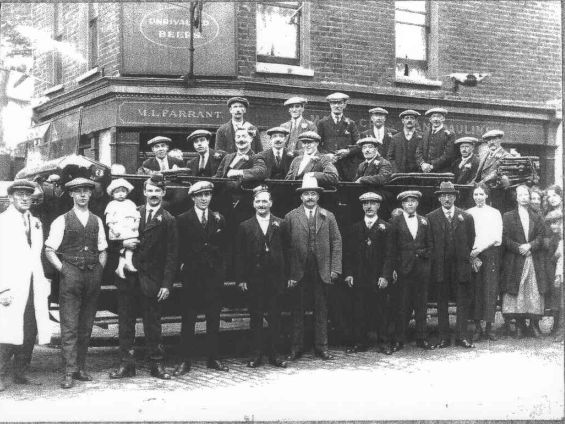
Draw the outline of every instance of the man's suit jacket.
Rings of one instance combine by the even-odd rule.
[[[390,143],[393,136],[398,132],[394,129],[385,126],[384,129],[383,144],[378,146],[378,150],[380,154],[383,158],[386,158]],[[360,134],[360,138],[371,137],[375,137],[374,128],[372,124],[368,130],[364,131]]]
[[[403,130],[393,136],[390,142],[386,157],[393,167],[393,173],[403,173],[422,172],[416,161],[416,150],[422,139],[421,135],[415,132],[410,140],[407,140]]]
[[[142,293],[150,298],[156,296],[161,288],[172,290],[173,284],[177,274],[178,244],[178,234],[175,218],[161,206],[149,223],[145,224],[146,212],[146,204],[138,208],[140,215],[139,239],[140,244],[133,254],[133,263],[137,270]]]
[[[266,168],[266,179],[279,179],[284,180],[290,168],[292,162],[295,156],[285,148],[283,149],[281,159],[280,165],[277,167],[274,153],[272,148],[271,148],[256,155],[264,160]]]
[[[317,261],[318,269],[321,280],[325,283],[331,284],[331,272],[341,274],[342,270],[342,239],[334,215],[330,212],[318,206],[316,214],[315,254]],[[288,278],[291,280],[300,281],[304,276],[308,251],[308,245],[309,229],[306,215],[304,207],[301,206],[287,213],[284,220],[287,226],[289,234],[289,244],[287,258],[289,262],[289,274]]]
[[[520,245],[528,243],[531,245],[531,250],[539,293],[543,294],[547,292],[548,283],[552,283],[553,279],[548,279],[544,262],[543,236],[544,232],[544,228],[542,219],[540,215],[528,209],[529,221],[529,226],[528,237],[526,238],[519,215],[518,209],[503,214],[503,244],[505,247],[505,253],[503,263],[503,271],[501,281],[501,291],[516,295],[519,291],[520,282],[526,258],[519,253],[519,249]]]
[[[431,257],[434,246],[430,230],[430,225],[428,219],[422,216],[416,214],[415,218],[418,223],[416,238],[413,237],[406,223],[405,217],[402,213],[401,215],[392,217],[391,222],[390,232],[387,236],[387,254],[383,274],[388,281],[392,281],[393,271],[396,271],[398,275],[403,277],[409,275],[418,263],[422,271],[419,277],[424,283],[429,281],[431,266]]]
[[[292,162],[289,170],[286,176],[285,180],[302,180],[305,173],[313,172],[316,179],[319,185],[326,185],[338,183],[338,173],[333,163],[325,155],[321,155],[318,153],[305,167],[303,171],[299,173],[300,165],[303,159],[303,155],[296,157]]]
[[[213,149],[209,149],[209,157],[205,167],[201,173],[199,167],[200,160],[200,156],[195,157],[188,160],[186,166],[188,168],[192,171],[194,176],[210,177],[214,177],[224,155],[220,152],[217,152]]]
[[[230,153],[236,152],[237,150],[235,143],[235,133],[232,122],[231,120],[224,124],[217,130],[214,148],[216,150],[221,150]],[[255,132],[251,144],[251,149],[255,152],[261,152],[263,149],[260,137],[259,130],[252,124],[244,120],[242,126],[250,129]]]
[[[154,172],[158,172],[161,170],[159,163],[155,157],[152,157],[143,162],[142,166],[138,169],[137,174],[144,175],[148,175]],[[184,168],[185,166],[184,161],[168,155],[167,157],[169,166],[169,170],[172,170],[175,165],[179,168]]]
[[[247,160],[243,159],[237,162],[233,168],[229,166],[237,154],[236,152],[225,155],[221,162],[216,173],[215,177],[220,178],[227,178],[227,174],[231,169],[238,170],[243,170],[243,182],[260,182],[267,178],[267,169],[263,158],[255,154],[251,149],[247,154],[248,158]]]
[[[452,223],[454,230],[454,240],[457,280],[453,282],[471,282],[471,277],[472,269],[470,261],[470,254],[474,244],[475,238],[475,232],[474,219],[471,215],[459,208],[453,206],[453,214]],[[440,282],[444,281],[444,265],[446,258],[446,242],[445,235],[447,226],[450,225],[441,207],[427,214],[430,224],[434,248],[433,252],[432,269],[432,275],[433,281]]]
[[[455,184],[469,184],[473,182],[476,176],[479,165],[479,161],[478,157],[473,153],[471,158],[461,169],[459,166],[462,160],[461,158],[455,161],[452,167],[452,172],[455,176]]]
[[[431,128],[423,134],[422,140],[416,150],[416,159],[417,163],[420,168],[423,163],[427,163],[433,166],[432,172],[450,172],[453,159],[453,146],[455,134],[444,128],[443,128],[433,135]]]
[[[218,277],[214,284],[219,288],[223,283],[223,278],[225,271],[225,255],[227,248],[227,242],[226,221],[222,215],[208,209],[208,219],[206,228],[203,228],[194,207],[176,218],[178,231],[181,236],[179,243],[179,261],[181,265],[181,277],[185,287],[198,284],[200,275],[204,272],[208,273],[215,272]]]
[[[354,280],[354,287],[370,287],[378,281],[382,274],[387,253],[387,238],[390,232],[390,224],[379,218],[370,229],[367,228],[364,219],[353,224],[350,229],[346,241],[346,248],[344,254],[344,277],[352,276]]]
[[[360,183],[370,185],[384,185],[390,180],[392,173],[392,165],[385,159],[378,157],[369,164],[365,161],[360,164],[355,177],[355,181],[359,180]]]
[[[315,123],[306,119],[302,117],[298,126],[293,132],[292,127],[292,119],[280,125],[284,128],[290,132],[288,138],[286,142],[286,147],[293,146],[292,151],[298,151],[303,148],[302,143],[298,140],[298,136],[304,132],[308,131],[312,131],[317,132],[317,127]]]
[[[336,168],[340,168],[341,178],[347,181],[353,181],[359,163],[364,159],[361,150],[356,144],[360,137],[359,131],[355,122],[347,117],[343,116],[339,123],[336,125],[331,115],[323,118],[318,122],[317,131],[321,138],[319,149],[320,153],[334,153],[336,150],[345,149],[349,150],[348,154],[337,162]]]
[[[494,156],[490,157],[490,152],[486,155],[480,160],[476,176],[475,181],[480,182],[487,182],[492,180],[496,178],[497,174],[497,169],[499,162],[503,159],[510,155],[505,149],[501,148],[496,153]]]
[[[286,225],[282,219],[271,214],[266,235],[262,231],[256,216],[240,224],[238,231],[236,247],[236,283],[246,282],[251,286],[267,282],[271,289],[279,292],[284,288],[286,273],[284,247],[288,245]]]

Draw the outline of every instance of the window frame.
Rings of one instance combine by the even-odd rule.
[[[99,63],[99,37],[98,39],[99,31],[98,25],[99,21],[99,3],[88,3],[87,15],[88,25],[87,41],[88,61],[88,69],[98,68]]]

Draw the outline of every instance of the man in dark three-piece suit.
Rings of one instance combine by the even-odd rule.
[[[178,231],[181,235],[179,243],[179,261],[181,265],[180,275],[183,286],[182,302],[183,306],[180,350],[181,362],[174,371],[174,376],[180,376],[189,372],[191,367],[190,357],[194,354],[195,336],[195,325],[198,312],[204,311],[206,319],[206,339],[207,367],[221,371],[229,371],[218,359],[219,351],[219,338],[221,303],[220,291],[223,285],[225,272],[225,251],[227,242],[226,231],[226,221],[222,215],[209,209],[214,186],[211,182],[200,181],[190,186],[189,193],[194,202],[194,207],[176,218]]]
[[[133,263],[138,272],[126,272],[126,279],[116,278],[118,293],[119,317],[119,331],[121,362],[120,367],[110,374],[111,379],[135,376],[135,359],[133,353],[137,307],[141,306],[146,343],[152,376],[162,379],[171,379],[170,375],[164,368],[162,364],[165,355],[162,338],[161,319],[161,302],[168,298],[177,273],[178,234],[174,217],[162,207],[162,202],[166,188],[162,175],[155,175],[144,182],[144,194],[147,203],[140,208],[139,244],[129,239],[123,242],[124,247],[130,249],[135,248],[133,255]]]
[[[321,138],[319,149],[321,153],[327,154],[334,163],[338,171],[340,179],[346,181],[353,181],[358,166],[362,159],[362,155],[360,149],[355,144],[360,137],[356,123],[349,118],[344,116],[343,112],[346,107],[349,96],[342,93],[334,93],[326,97],[330,104],[331,114],[321,119],[317,125],[317,131]]]
[[[319,185],[328,185],[338,183],[338,172],[327,155],[323,155],[318,152],[318,146],[320,142],[320,136],[314,132],[305,132],[299,136],[303,149],[302,153],[292,161],[290,168],[286,176],[285,180],[300,180],[311,176],[315,178]]]
[[[317,127],[315,123],[304,118],[303,114],[305,106],[308,102],[306,98],[298,97],[292,97],[284,102],[284,106],[287,106],[291,116],[290,120],[280,125],[280,127],[285,128],[288,132],[288,138],[285,146],[290,152],[294,152],[296,154],[302,150],[302,144],[298,138],[303,132],[312,131],[317,132]]]
[[[266,171],[265,179],[279,179],[284,180],[290,168],[290,166],[294,158],[293,152],[285,147],[286,137],[289,133],[287,129],[283,127],[276,127],[266,130],[271,139],[271,148],[270,148],[256,155],[264,161],[266,167]]]
[[[450,172],[453,160],[453,148],[454,134],[444,127],[445,118],[447,114],[447,110],[442,108],[432,108],[425,112],[425,115],[430,117],[431,128],[423,133],[422,141],[416,149],[416,160],[421,171],[426,173],[431,172],[437,173],[446,172]]]
[[[155,154],[155,157],[145,160],[142,165],[138,170],[137,173],[141,175],[150,175],[157,172],[172,170],[180,168],[184,168],[184,161],[176,158],[168,154],[172,141],[169,137],[158,136],[149,140],[147,144]]]
[[[226,155],[222,152],[217,152],[209,147],[209,141],[212,135],[209,131],[203,130],[196,130],[187,137],[187,142],[192,142],[196,151],[198,156],[187,161],[186,167],[190,169],[193,175],[200,177],[211,177],[215,176],[222,159]]]
[[[266,311],[269,315],[268,321],[269,327],[268,333],[269,339],[268,348],[269,362],[276,367],[286,367],[287,363],[277,356],[280,342],[280,314],[279,297],[284,287],[286,270],[284,248],[288,245],[286,225],[282,219],[275,216],[270,213],[272,205],[271,195],[266,186],[262,185],[255,188],[254,192],[253,205],[256,211],[256,215],[240,224],[236,244],[236,281],[242,291],[250,293],[250,324],[252,335],[252,356],[247,365],[252,368],[262,365],[263,355],[263,317]]]
[[[367,137],[359,140],[356,144],[362,149],[362,153],[365,159],[359,166],[354,181],[363,184],[375,186],[381,186],[385,184],[390,180],[392,173],[392,167],[390,163],[380,155],[378,148],[380,142],[376,139],[371,137]]]
[[[452,168],[452,172],[455,176],[454,180],[455,184],[469,184],[473,182],[477,173],[479,165],[479,158],[473,152],[474,145],[479,141],[473,137],[463,137],[458,139],[454,142],[454,146],[460,150],[461,157],[454,162]]]
[[[434,247],[432,255],[432,282],[437,285],[438,300],[439,348],[444,348],[451,345],[449,326],[448,304],[451,291],[455,289],[457,308],[456,331],[456,345],[465,348],[473,348],[472,340],[468,332],[469,304],[473,295],[471,281],[472,270],[470,256],[475,240],[475,229],[473,217],[461,209],[453,206],[458,192],[450,182],[443,182],[435,193],[438,197],[442,206],[426,215],[430,223]]]
[[[348,287],[348,302],[352,310],[353,319],[351,324],[354,342],[352,347],[346,350],[347,354],[366,351],[369,344],[368,339],[368,333],[371,326],[371,321],[376,320],[376,325],[379,338],[379,352],[386,354],[392,354],[389,344],[388,323],[387,311],[389,290],[388,283],[382,273],[387,253],[387,237],[390,231],[390,224],[378,217],[377,212],[383,199],[381,195],[369,191],[359,197],[365,214],[364,219],[352,225],[348,233],[344,255],[344,268],[345,282]]]
[[[293,332],[291,352],[289,356],[289,360],[296,360],[301,357],[304,349],[304,313],[306,308],[314,310],[315,340],[315,354],[325,360],[330,360],[334,358],[328,351],[327,325],[328,289],[330,284],[334,284],[342,270],[342,239],[334,215],[330,212],[318,206],[319,195],[323,190],[319,187],[315,178],[311,177],[306,177],[297,192],[301,194],[302,205],[288,213],[284,220],[288,227],[290,244],[288,252],[289,270],[288,285],[293,291]]]
[[[392,310],[397,312],[392,319],[395,327],[391,345],[392,352],[400,351],[404,346],[408,325],[413,309],[415,313],[416,329],[416,346],[429,351],[434,348],[426,339],[426,328],[428,293],[428,289],[430,278],[430,259],[433,247],[428,219],[415,213],[422,195],[419,191],[403,191],[396,197],[402,204],[402,213],[392,217],[390,232],[387,236],[387,255],[383,275],[388,281],[392,281],[394,271],[396,271],[398,278],[392,289],[391,298],[393,305]]]
[[[403,130],[392,137],[387,151],[386,158],[391,164],[393,168],[393,173],[404,173],[421,172],[416,160],[416,149],[420,144],[422,139],[421,135],[416,132],[416,126],[417,120],[420,115],[417,111],[411,110],[405,110],[399,114],[403,124]]]
[[[395,129],[384,126],[389,112],[385,109],[380,107],[376,107],[369,110],[371,123],[371,126],[368,130],[364,131],[360,134],[360,138],[364,138],[369,137],[374,138],[380,142],[378,146],[379,153],[384,159],[386,157],[391,139],[397,132]]]
[[[248,130],[244,128],[238,128],[235,133],[235,143],[237,151],[232,153],[228,153],[222,160],[215,175],[218,178],[231,178],[245,183],[261,181],[265,179],[266,171],[266,167],[263,158],[258,156],[251,148],[252,137],[252,133]]]
[[[263,150],[261,141],[259,131],[255,126],[244,119],[245,114],[249,106],[248,100],[242,97],[233,97],[228,100],[227,103],[232,119],[228,122],[224,124],[217,130],[214,148],[217,150],[232,153],[236,151],[236,144],[235,131],[240,127],[248,130],[252,134],[251,149],[257,153]]]

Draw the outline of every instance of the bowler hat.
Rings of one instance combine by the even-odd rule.
[[[162,136],[158,136],[149,140],[147,143],[148,146],[153,146],[154,144],[161,143],[167,143],[169,146],[172,142],[172,140],[170,138]]]
[[[34,192],[36,188],[36,184],[31,181],[25,180],[15,180],[8,186],[7,191],[8,195],[12,195],[14,191],[19,190],[23,190],[32,193]]]
[[[460,192],[459,191],[455,189],[454,184],[451,182],[442,182],[440,185],[440,189],[434,192],[435,195],[448,194],[452,194],[456,195]]]
[[[302,186],[296,189],[296,192],[301,193],[307,191],[315,191],[319,193],[323,193],[323,188],[319,187],[318,184],[317,179],[314,177],[309,176],[302,179]]]
[[[383,199],[379,194],[373,192],[369,192],[362,194],[359,198],[359,200],[362,202],[373,201],[381,203]]]
[[[300,97],[294,97],[290,98],[284,102],[284,106],[289,106],[295,104],[302,104],[304,105],[308,103],[308,101],[306,98]]]
[[[278,126],[279,127],[274,127],[267,130],[267,134],[270,136],[276,133],[280,133],[288,136],[289,132],[286,128]]]
[[[208,181],[198,181],[189,188],[188,194],[192,196],[203,192],[213,192],[214,187],[213,183],[212,183]]]
[[[233,97],[229,99],[228,98],[227,104],[228,108],[234,103],[240,103],[244,105],[247,109],[249,107],[249,103],[247,99],[242,97]]]
[[[209,131],[205,130],[197,130],[193,132],[187,137],[187,142],[196,141],[196,139],[201,138],[199,137],[204,137],[209,140],[211,140],[210,139],[212,135]]]
[[[397,196],[397,200],[402,202],[404,200],[410,197],[415,198],[419,200],[422,196],[422,193],[419,191],[413,190],[410,190],[399,193]]]
[[[71,191],[82,187],[89,188],[93,190],[95,188],[95,184],[94,182],[90,180],[85,178],[80,177],[74,179],[70,181],[65,184],[65,188]]]

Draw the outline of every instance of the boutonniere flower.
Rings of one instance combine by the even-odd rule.
[[[301,126],[304,130],[305,129],[308,127],[308,124],[304,122],[301,124]]]
[[[250,160],[249,159],[249,155],[245,154],[246,155],[242,155],[242,158],[246,161]]]
[[[344,121],[348,126],[351,122],[350,119],[346,117],[345,116]]]
[[[220,159],[224,156],[223,155],[221,152],[217,152],[214,154],[214,158],[219,159]]]
[[[464,168],[467,169],[471,169],[471,165],[472,164],[468,163],[464,165]]]
[[[345,135],[349,135],[350,133],[347,129],[344,133]]]
[[[423,218],[421,218],[421,221],[420,221],[422,225],[427,225],[427,221]]]
[[[311,161],[313,162],[317,162],[321,159],[320,158],[319,156],[315,156],[311,158]]]
[[[287,156],[292,157],[294,157],[294,153],[290,151],[288,151],[287,154]]]
[[[221,217],[220,218],[220,214],[217,212],[213,212],[212,214],[217,222],[219,222]]]
[[[464,219],[462,215],[460,213],[458,216],[458,220],[462,222],[464,221]]]
[[[366,243],[369,247],[372,243],[372,242],[370,238],[368,238],[366,239]]]
[[[386,228],[384,224],[380,224],[379,223],[378,228],[381,231],[385,231],[386,229]]]
[[[276,229],[280,227],[280,226],[279,222],[275,221],[273,221],[272,225],[274,229]]]
[[[162,220],[162,216],[160,215],[155,219],[159,222],[163,221]]]

